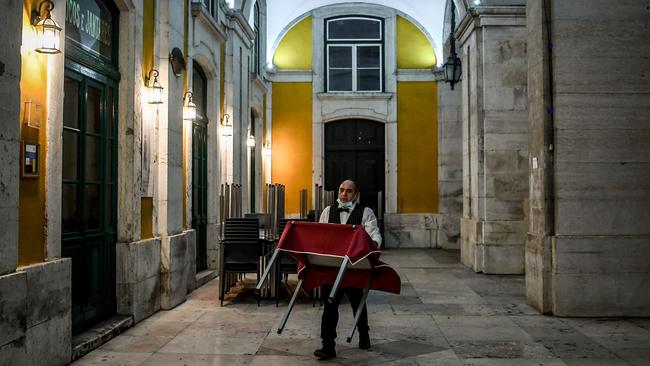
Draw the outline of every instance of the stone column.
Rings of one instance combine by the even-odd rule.
[[[461,262],[477,272],[511,274],[524,273],[524,246],[527,223],[528,163],[526,76],[526,35],[524,6],[512,6],[498,7],[487,6],[470,9],[454,34],[459,41],[463,67],[463,216],[461,220]]]
[[[2,304],[2,315],[0,319],[0,364],[22,364],[28,362],[24,345],[27,301],[26,296],[26,276],[24,272],[15,272],[18,260],[19,170],[20,111],[21,107],[20,94],[21,57],[20,50],[22,35],[22,14],[23,2],[19,0],[11,0],[3,3],[3,10],[0,14],[0,24],[3,24],[3,30],[0,34],[0,43],[4,47],[0,59],[0,113],[3,117],[0,124],[0,297]]]
[[[606,0],[549,1],[528,0],[529,41],[530,98],[531,158],[539,162],[531,165],[531,220],[527,252],[527,295],[530,302],[542,311],[561,316],[650,316],[650,244],[650,131],[647,124],[650,113],[649,44],[647,40],[647,24],[650,12],[647,2],[621,0],[613,10]]]
[[[462,84],[456,84],[453,91],[449,84],[442,81],[438,82],[439,128],[438,166],[439,200],[439,213],[437,239],[437,246],[441,248],[454,249],[459,249],[460,225],[460,218],[462,214],[462,195],[463,191],[462,170],[463,147],[462,140]]]

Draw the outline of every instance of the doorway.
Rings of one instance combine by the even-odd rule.
[[[64,94],[62,184],[62,256],[72,258],[72,312],[73,334],[79,333],[99,321],[114,315],[116,306],[115,293],[115,271],[117,167],[116,157],[117,149],[117,84],[101,74],[67,61],[64,79]]]
[[[358,183],[361,194],[361,203],[365,206],[372,208],[376,215],[379,215],[379,192],[385,192],[385,131],[383,123],[360,119],[347,119],[328,123],[325,126],[325,190],[338,190],[338,186],[344,179],[351,179]],[[385,207],[383,201],[381,207]]]
[[[207,153],[207,126],[208,122],[207,113],[207,78],[201,67],[195,61],[193,64],[193,82],[192,86],[193,98],[196,105],[197,113],[197,118],[192,124],[192,227],[196,233],[196,269],[197,273],[207,269],[207,214],[208,210],[207,205],[208,190]]]

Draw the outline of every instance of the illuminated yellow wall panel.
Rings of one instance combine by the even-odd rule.
[[[438,171],[437,167],[438,153],[437,84],[433,82],[398,82],[398,97],[397,101],[398,115],[398,146],[397,150],[398,156],[398,213],[433,213],[438,212]]]
[[[38,163],[39,174],[38,178],[21,178],[19,186],[19,265],[25,265],[42,262],[45,256],[45,209],[46,205],[45,174],[47,167],[45,167],[47,147],[46,128],[48,112],[47,107],[48,57],[53,57],[33,51],[37,43],[37,36],[30,22],[30,11],[38,6],[38,1],[25,1],[23,11],[23,30],[22,34],[23,44],[21,48],[21,74],[20,87],[21,101],[31,101],[31,109],[30,118],[32,125],[40,123],[40,128],[29,127],[26,123],[25,104],[21,104],[20,123],[20,137],[23,142],[35,143],[40,144],[40,151]]]
[[[397,62],[398,68],[405,69],[419,69],[430,68],[436,65],[436,56],[433,47],[425,35],[421,30],[408,20],[397,15]]]
[[[291,28],[284,36],[278,45],[274,53],[273,62],[276,67],[280,69],[304,69],[308,70],[312,68],[312,17],[306,17]]]
[[[312,83],[287,83],[277,82],[273,83],[272,98],[273,121],[272,126],[272,182],[286,185],[286,214],[296,214],[300,212],[299,191],[304,188],[309,190],[308,197],[311,197],[312,167]]]

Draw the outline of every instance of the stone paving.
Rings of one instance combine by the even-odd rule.
[[[524,277],[475,274],[458,263],[458,253],[438,250],[395,249],[382,252],[383,259],[397,269],[402,279],[402,295],[372,292],[368,300],[372,347],[368,352],[356,348],[357,337],[348,345],[344,337],[352,320],[349,304],[342,304],[337,351],[339,357],[328,361],[318,361],[311,354],[320,346],[319,327],[322,308],[305,298],[296,305],[283,334],[277,335],[276,330],[287,303],[286,299],[277,309],[274,301],[266,300],[258,308],[253,294],[254,278],[230,292],[222,308],[217,301],[218,281],[214,280],[190,294],[188,300],[171,311],[160,311],[76,362],[73,365],[283,365],[412,365],[477,366],[508,365],[517,366],[540,365],[556,366],[607,365],[650,365],[650,319],[599,319],[587,318],[573,319],[544,316],[526,304]]]

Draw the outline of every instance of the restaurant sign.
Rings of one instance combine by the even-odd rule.
[[[102,0],[66,0],[66,38],[83,49],[103,58],[109,61],[112,60],[113,15],[110,9]]]

